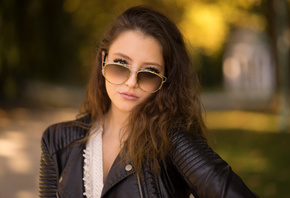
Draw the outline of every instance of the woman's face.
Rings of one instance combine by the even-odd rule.
[[[136,71],[139,71],[141,67],[141,69],[149,69],[164,76],[165,69],[164,62],[162,54],[162,48],[158,41],[154,37],[146,36],[142,32],[135,30],[122,32],[111,45],[109,49],[105,62],[112,62],[130,65],[132,73],[128,80],[123,83],[124,84],[116,85],[112,84],[106,80],[106,88],[108,95],[111,100],[111,110],[115,110],[125,112],[131,112],[134,107],[139,104],[146,100],[150,95],[155,93],[150,93],[146,92],[139,88],[136,77]],[[103,56],[104,59],[104,53]]]

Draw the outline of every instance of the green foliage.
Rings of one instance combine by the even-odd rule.
[[[283,134],[279,133],[259,133],[252,131],[230,130],[213,130],[212,133],[213,137],[210,142],[216,152],[230,164],[233,169],[244,181],[249,187],[252,190],[261,197],[268,198],[286,198],[290,197],[289,187],[290,183],[290,161],[289,156],[290,154],[289,149],[290,134],[286,133]]]

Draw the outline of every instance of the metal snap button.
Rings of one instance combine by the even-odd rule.
[[[132,165],[129,164],[125,166],[125,170],[127,171],[131,171],[132,169]]]

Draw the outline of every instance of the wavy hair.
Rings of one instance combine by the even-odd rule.
[[[96,65],[93,67],[90,80],[87,87],[86,95],[81,107],[81,115],[91,115],[93,122],[100,121],[110,108],[111,102],[106,91],[105,84],[105,80],[101,73],[102,67],[102,51],[108,52],[111,45],[122,32],[130,30],[137,30],[141,32],[146,36],[154,37],[161,44],[165,66],[165,73],[167,80],[159,91],[153,94],[145,101],[134,108],[131,113],[125,129],[127,133],[120,154],[122,157],[130,160],[137,171],[141,173],[142,164],[147,163],[153,172],[158,171],[160,160],[164,159],[168,152],[170,147],[170,137],[168,130],[184,128],[189,132],[204,137],[205,126],[202,117],[202,106],[199,97],[199,82],[197,72],[192,70],[192,64],[187,51],[182,35],[174,23],[170,21],[167,17],[151,8],[144,6],[137,6],[128,9],[116,18],[114,23],[101,40],[96,59]]]

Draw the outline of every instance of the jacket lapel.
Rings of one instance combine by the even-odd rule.
[[[108,174],[105,182],[104,183],[104,184],[101,197],[104,197],[108,191],[121,181],[136,172],[134,168],[130,163],[128,164],[123,163],[118,154]]]

